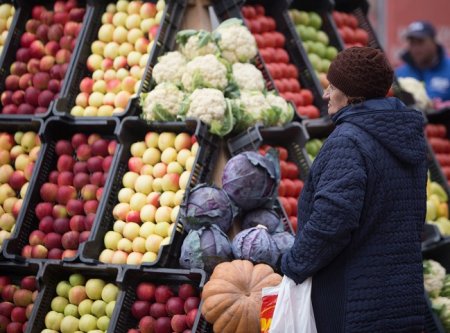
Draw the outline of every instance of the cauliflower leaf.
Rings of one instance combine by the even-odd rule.
[[[211,33],[207,31],[203,30],[199,30],[187,29],[188,30],[183,30],[177,33],[176,37],[176,41],[179,46],[182,53],[187,59],[191,60],[198,56],[203,56],[209,54],[217,54],[219,50],[215,42]]]

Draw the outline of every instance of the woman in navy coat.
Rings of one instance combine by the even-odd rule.
[[[298,214],[299,230],[293,247],[282,257],[282,272],[299,284],[309,277],[312,277],[312,301],[318,333],[406,332],[414,333],[423,331],[425,309],[420,235],[424,224],[426,209],[426,187],[427,175],[426,146],[423,134],[424,121],[421,112],[407,108],[399,99],[385,97],[393,79],[393,71],[383,53],[373,48],[363,47],[346,49],[331,64],[328,74],[330,85],[323,95],[328,101],[329,113],[336,127],[332,134],[328,137],[313,164],[299,202]]]

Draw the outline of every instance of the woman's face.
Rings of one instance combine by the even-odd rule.
[[[348,97],[341,91],[335,87],[331,84],[330,83],[328,87],[324,92],[323,97],[327,102],[328,100],[328,114],[331,115],[335,114],[337,112],[342,108],[348,105]]]

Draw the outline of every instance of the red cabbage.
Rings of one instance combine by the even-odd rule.
[[[279,215],[273,210],[269,209],[257,209],[246,214],[243,220],[242,225],[242,229],[247,229],[252,227],[256,227],[258,225],[264,225],[271,234],[275,232],[281,223]]]
[[[236,213],[236,209],[226,192],[219,188],[205,184],[200,184],[192,189],[187,197],[186,212],[186,230],[194,229],[198,229],[206,225],[210,225],[215,224],[219,226],[222,231],[227,232],[230,228],[234,217]]]
[[[229,160],[226,164],[223,172],[222,181],[222,186],[224,190],[237,205],[244,210],[251,210],[266,205],[271,206],[270,203],[274,200],[277,193],[277,187],[279,180],[279,167],[275,157],[269,153],[263,156],[256,152],[251,151],[238,154]]]
[[[259,225],[259,226],[244,230],[238,233],[233,239],[232,244],[233,253],[236,259],[242,259],[249,260],[255,263],[265,263],[275,267],[277,263],[280,253],[272,237],[268,232],[266,227]]]
[[[222,262],[231,260],[233,258],[231,246],[230,242],[226,234],[222,232],[220,228],[215,225],[206,226],[198,230],[191,230],[183,242],[181,250],[181,255],[179,261],[181,267],[186,268],[196,268],[203,269],[208,272],[212,272],[215,266]]]

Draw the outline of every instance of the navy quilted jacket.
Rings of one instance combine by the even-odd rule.
[[[358,105],[345,107],[332,117],[337,127],[326,141],[313,164],[299,202],[299,230],[293,248],[282,257],[282,272],[299,284],[309,277],[313,276],[312,301],[319,333],[362,332],[402,332],[413,333],[422,331],[424,318],[424,297],[420,233],[425,219],[426,203],[426,146],[423,134],[423,118],[420,112],[406,108],[397,98],[372,99]]]

